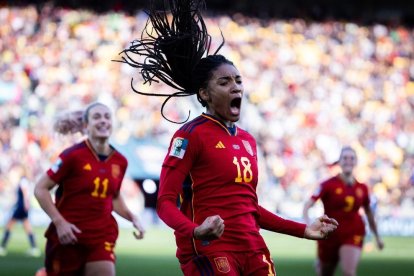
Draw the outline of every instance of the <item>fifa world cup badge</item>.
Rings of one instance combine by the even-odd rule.
[[[169,155],[177,157],[181,159],[183,158],[186,150],[187,149],[188,141],[187,139],[179,137],[176,137],[173,141]]]

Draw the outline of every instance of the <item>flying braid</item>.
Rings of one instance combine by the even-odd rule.
[[[120,53],[122,60],[114,60],[125,63],[135,68],[139,69],[145,83],[159,82],[160,81],[177,90],[169,94],[140,92],[133,87],[133,79],[131,79],[131,87],[134,92],[142,95],[151,96],[158,96],[166,98],[161,107],[161,114],[167,120],[174,123],[183,123],[187,121],[190,115],[190,111],[186,120],[182,122],[178,122],[172,121],[165,117],[163,110],[167,102],[174,97],[183,97],[198,94],[198,87],[194,87],[193,74],[195,68],[203,56],[207,56],[210,49],[211,41],[211,36],[207,33],[207,28],[201,14],[201,9],[205,9],[205,4],[204,0],[170,0],[164,1],[163,9],[157,11],[152,0],[150,10],[146,12],[149,17],[140,38],[131,42],[131,45]],[[216,54],[224,44],[224,37],[222,42],[214,54]]]

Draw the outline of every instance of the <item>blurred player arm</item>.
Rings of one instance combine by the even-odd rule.
[[[74,225],[65,220],[56,207],[53,201],[51,196],[50,191],[56,184],[46,173],[37,182],[34,190],[35,196],[39,203],[41,207],[46,213],[50,218],[55,226],[58,234],[59,240],[62,244],[72,244],[77,242],[77,239],[75,233],[80,233],[81,231]]]
[[[309,200],[305,202],[303,209],[303,218],[305,223],[308,224],[310,223],[309,214],[309,209],[315,204],[315,200],[311,198]]]
[[[376,240],[376,242],[378,249],[382,250],[384,248],[384,244],[378,233],[377,226],[374,216],[374,214],[369,204],[363,207],[366,215],[370,229],[374,235]]]
[[[142,239],[144,236],[145,231],[140,221],[137,216],[134,215],[127,206],[121,194],[119,192],[117,196],[113,198],[113,211],[117,213],[118,215],[131,222],[132,222],[133,226],[138,232],[138,233],[134,232],[134,236],[138,239]]]

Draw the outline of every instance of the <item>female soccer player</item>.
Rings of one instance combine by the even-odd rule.
[[[176,242],[178,247],[177,254],[184,275],[275,275],[274,265],[266,245],[259,232],[260,228],[308,239],[323,239],[338,226],[336,221],[323,215],[309,226],[281,218],[259,206],[256,191],[258,176],[256,141],[250,134],[234,124],[239,120],[244,89],[241,75],[234,64],[223,56],[216,54],[203,56],[211,43],[199,10],[204,1],[170,1],[171,16],[165,11],[150,11],[147,27],[154,26],[152,30],[144,30],[145,37],[132,43],[131,47],[123,51],[123,62],[140,69],[144,80],[150,82],[157,78],[179,91],[166,96],[166,101],[175,96],[186,96],[196,94],[199,102],[206,108],[206,112],[193,120],[184,124],[173,136],[162,167],[157,210],[160,217],[164,222],[175,230]],[[143,55],[146,59],[134,59],[134,54]],[[137,91],[133,90],[140,94],[151,95]]]
[[[127,207],[120,193],[121,184],[127,167],[127,159],[110,145],[108,140],[112,132],[112,116],[108,107],[101,103],[93,103],[87,107],[84,113],[84,131],[87,135],[87,139],[68,148],[62,152],[56,162],[38,182],[35,189],[35,195],[41,206],[51,219],[51,223],[45,234],[47,240],[45,266],[48,275],[115,275],[115,260],[114,249],[118,234],[118,227],[116,221],[111,214],[113,210],[122,217],[132,222],[138,233],[134,233],[137,239],[143,238],[144,232],[140,222]],[[57,185],[55,204],[53,201],[49,191]],[[72,125],[77,128],[77,123]],[[77,131],[66,131],[72,133]]]
[[[37,247],[35,238],[29,218],[30,205],[30,201],[32,193],[30,192],[32,183],[28,182],[30,181],[28,177],[27,172],[23,167],[18,167],[21,174],[17,189],[17,195],[12,216],[11,216],[6,225],[2,240],[0,246],[0,256],[5,256],[7,253],[6,249],[11,235],[12,230],[16,222],[22,221],[23,227],[28,237],[30,244],[31,248],[27,252],[28,255],[35,257],[39,257],[41,253]]]
[[[373,213],[370,206],[370,201],[368,189],[366,185],[357,181],[354,177],[353,171],[357,161],[356,151],[352,148],[346,145],[341,151],[339,162],[342,172],[338,175],[331,178],[323,182],[317,190],[305,204],[303,212],[305,221],[309,221],[308,211],[318,199],[321,199],[324,207],[325,213],[339,222],[340,226],[330,237],[328,240],[322,240],[318,241],[318,251],[317,271],[318,275],[329,276],[334,275],[338,260],[340,263],[343,275],[350,276],[356,275],[357,266],[360,259],[363,242],[365,234],[365,226],[362,218],[359,213],[361,206],[364,210],[371,230],[375,237],[378,249],[382,249],[384,245],[378,233]]]

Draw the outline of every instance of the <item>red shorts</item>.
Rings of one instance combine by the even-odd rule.
[[[339,250],[341,246],[346,245],[350,245],[362,248],[363,244],[364,236],[362,235],[355,235],[349,234],[351,235],[331,235],[328,239],[324,240],[318,240],[318,256],[319,260],[323,263],[337,263],[339,259]]]
[[[63,275],[67,276],[72,275],[82,275],[82,271],[86,263],[96,261],[108,261],[115,262],[114,248],[116,244],[108,242],[104,242],[92,244],[61,245],[59,242],[52,239],[48,239],[46,245],[46,251],[45,266],[48,275]]]
[[[255,252],[217,252],[206,255],[199,255],[194,257],[185,264],[181,264],[181,268],[184,274],[188,276],[207,275],[220,275],[233,276],[244,275],[269,276],[276,275],[273,262],[269,252],[267,249],[263,249]]]

